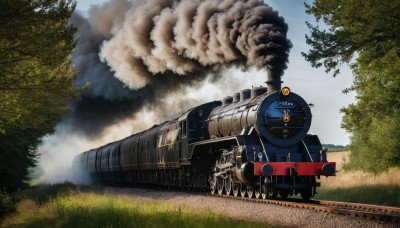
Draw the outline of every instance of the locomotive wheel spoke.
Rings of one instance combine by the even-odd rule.
[[[261,195],[260,186],[255,186],[254,192],[255,194],[255,198],[260,199],[261,197]]]
[[[265,193],[261,193],[261,198],[263,199],[267,199],[268,195]]]
[[[232,191],[233,189],[233,194],[235,197],[239,195],[240,189],[240,185],[238,184],[233,184]]]
[[[254,191],[253,186],[248,186],[247,188],[247,192],[248,198],[253,198],[254,194]]]
[[[261,189],[261,193],[260,191],[261,197],[262,199],[266,199],[268,196],[269,195],[267,191],[267,186],[266,188],[265,184],[262,184]]]
[[[240,193],[241,197],[245,197],[247,193],[247,187],[244,185],[240,185]]]
[[[269,197],[270,193],[267,187],[268,181],[269,180],[265,177],[261,180],[263,181],[260,181],[261,186],[260,191],[262,200],[263,199],[267,199]]]
[[[215,194],[216,192],[216,178],[214,174],[213,173],[210,177],[210,181],[209,179],[210,184],[210,188],[211,194]]]
[[[232,178],[230,174],[225,180],[225,191],[226,195],[231,195],[233,186],[232,185]]]
[[[222,195],[224,188],[224,181],[221,177],[217,177],[216,184],[217,190],[219,195]]]

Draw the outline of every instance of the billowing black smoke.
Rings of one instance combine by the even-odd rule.
[[[131,88],[136,89],[142,87],[151,81],[154,74],[171,71],[180,75],[190,75],[197,70],[201,70],[206,66],[232,63],[259,68],[269,67],[281,73],[285,69],[291,44],[286,37],[287,26],[277,12],[259,0],[185,0],[181,1],[171,0],[153,0],[128,2],[121,0],[109,3],[92,11],[92,18],[100,19],[95,24],[110,25],[109,29],[101,28],[107,39],[101,47],[101,57],[112,69],[117,77]],[[115,13],[112,23],[102,21],[108,13]]]
[[[101,33],[92,26],[88,20],[75,13],[71,19],[71,23],[75,24],[78,28],[78,34],[79,40],[76,51],[73,56],[73,60],[76,70],[80,73],[75,83],[79,86],[90,83],[88,90],[84,93],[79,102],[73,104],[73,112],[63,120],[64,125],[67,125],[70,131],[82,133],[89,138],[94,137],[102,133],[104,128],[117,123],[127,118],[134,118],[134,114],[145,105],[153,106],[166,118],[168,118],[177,113],[173,112],[169,115],[161,110],[166,109],[172,110],[176,107],[163,107],[162,101],[174,91],[197,83],[207,77],[218,77],[220,70],[219,66],[206,66],[201,70],[194,70],[192,77],[186,77],[177,75],[171,71],[166,71],[164,74],[158,73],[149,78],[148,84],[136,89],[131,89],[117,78],[106,63],[100,61],[99,54],[102,42],[106,39]],[[179,107],[187,108],[189,104],[180,107],[180,102],[178,99],[174,106]]]
[[[158,101],[175,91],[203,80],[207,76],[218,77],[219,71],[225,67],[240,67],[273,68],[275,72],[283,73],[287,63],[291,43],[286,37],[287,25],[277,12],[261,1],[219,0],[198,1],[188,0],[181,1],[165,0],[134,1],[120,0],[113,0],[99,7],[93,7],[88,20],[76,14],[70,21],[78,27],[79,44],[73,58],[79,74],[77,81],[78,86],[90,81],[91,86],[74,108],[74,112],[65,121],[90,137],[101,133],[103,128],[116,123],[126,118],[132,118],[136,111],[145,105],[151,104],[154,106],[163,105]]]
[[[46,182],[57,182],[71,180],[70,165],[75,154],[127,136],[135,132],[146,129],[154,124],[177,116],[178,112],[184,111],[197,104],[209,101],[202,95],[191,96],[190,90],[197,89],[202,82],[207,81],[221,86],[225,92],[233,93],[242,88],[239,83],[221,76],[228,68],[245,69],[252,67],[260,69],[271,69],[280,76],[286,68],[291,43],[286,37],[288,28],[283,19],[272,8],[257,0],[184,0],[180,1],[166,0],[113,0],[101,6],[92,8],[87,19],[75,13],[70,21],[78,27],[79,42],[73,57],[73,62],[79,74],[75,84],[81,86],[89,82],[90,86],[77,103],[73,104],[73,112],[62,120],[56,127],[56,132],[43,138],[39,151],[42,155],[39,162]]]

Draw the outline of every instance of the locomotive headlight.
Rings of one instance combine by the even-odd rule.
[[[283,89],[282,87],[281,93],[283,96],[287,96],[290,95],[290,91],[291,92],[289,88],[288,87],[284,87]]]

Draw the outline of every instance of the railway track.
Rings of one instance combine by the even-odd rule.
[[[302,199],[291,198],[283,199],[275,198],[277,199],[262,199],[237,196],[223,194],[219,195],[218,193],[212,194],[208,192],[175,188],[169,188],[167,191],[182,192],[192,194],[194,193],[206,196],[216,197],[258,203],[284,206],[296,208],[302,208],[322,212],[330,213],[347,216],[363,218],[377,221],[381,221],[393,223],[400,225],[400,207],[392,207],[376,205],[355,203],[354,203],[320,200],[311,200],[305,201]],[[149,189],[157,191],[166,191],[166,188],[161,188],[157,186],[146,186],[146,189]]]
[[[207,194],[208,195],[216,197],[220,197],[232,199],[259,203],[285,206],[297,208],[302,208],[315,210],[315,211],[331,213],[348,216],[364,218],[374,220],[384,221],[396,223],[400,223],[400,208],[396,207],[391,207],[374,205],[353,203],[318,200],[313,200],[305,201],[298,199],[262,199],[241,197],[237,197],[229,195]]]

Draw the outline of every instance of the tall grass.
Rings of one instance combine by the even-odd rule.
[[[316,199],[320,199],[340,201],[385,205],[400,207],[400,169],[392,169],[386,172],[377,174],[359,171],[346,171],[342,168],[348,161],[349,151],[346,152],[338,152],[328,153],[328,160],[336,162],[338,171],[335,177],[321,177],[321,185],[316,196]]]
[[[58,196],[68,195],[73,193],[76,192],[101,192],[101,189],[95,188],[97,187],[81,186],[76,185],[67,182],[62,184],[44,185],[38,185],[25,191],[24,191],[17,196],[19,198],[27,198],[32,200],[40,204],[44,203]]]
[[[315,199],[336,201],[347,202],[359,203],[390,206],[400,207],[400,188],[392,185],[368,185],[366,186],[362,186],[343,188],[323,188],[319,189]]]
[[[349,171],[339,170],[335,177],[321,177],[321,183],[324,188],[347,188],[365,186],[396,186],[400,187],[400,169],[392,169],[387,172],[378,174],[369,173],[360,171]]]
[[[68,193],[57,194],[57,196],[41,203],[28,198],[23,200],[17,204],[17,212],[4,220],[2,225],[5,227],[20,226],[39,227],[233,227],[267,227],[268,223],[261,223],[249,222],[225,218],[220,215],[214,214],[208,211],[195,211],[182,207],[175,208],[167,204],[159,203],[156,201],[135,201],[127,197],[110,196],[99,193],[82,192],[73,190]]]

